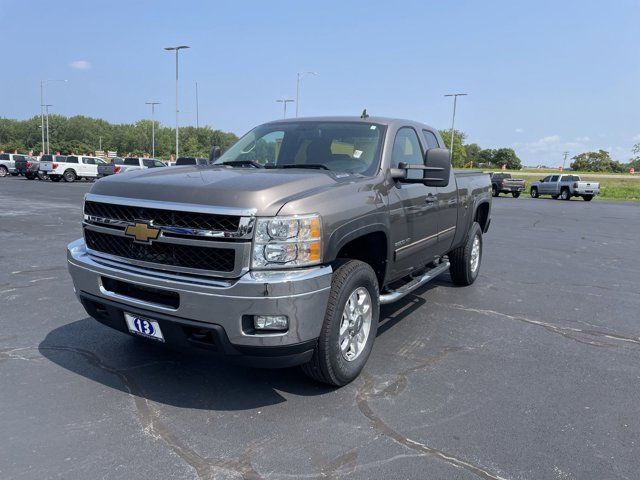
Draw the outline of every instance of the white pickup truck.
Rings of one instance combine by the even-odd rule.
[[[53,182],[58,182],[62,179],[66,182],[73,182],[80,178],[90,179],[94,179],[98,177],[98,166],[106,163],[100,157],[75,155],[63,156],[43,155],[40,165],[40,171],[46,173]]]
[[[104,163],[98,166],[98,177],[100,178],[118,173],[122,173],[135,170],[140,170],[150,168],[166,167],[167,165],[163,162],[154,158],[134,157],[127,157],[123,159],[115,159],[110,163]]]

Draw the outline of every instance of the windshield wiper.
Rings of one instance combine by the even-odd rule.
[[[230,161],[222,162],[221,165],[238,166],[250,166],[256,168],[264,168],[264,166],[257,162],[252,160],[233,160],[235,161]]]
[[[278,168],[289,169],[293,168],[308,169],[319,169],[330,170],[328,167],[323,164],[286,164],[284,165],[280,165],[276,167]]]

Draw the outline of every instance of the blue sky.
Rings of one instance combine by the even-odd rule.
[[[365,106],[370,114],[416,119],[443,129],[450,127],[452,102],[442,94],[462,91],[470,94],[460,100],[456,125],[483,147],[512,146],[526,164],[558,165],[566,149],[573,154],[597,148],[608,149],[616,160],[628,161],[633,143],[640,142],[640,62],[639,49],[640,2],[634,0],[594,1],[366,1],[235,1],[221,2],[115,1],[107,2],[0,0],[4,72],[0,77],[0,116],[23,119],[39,113],[39,82],[41,78],[68,79],[68,83],[48,84],[45,99],[57,114],[97,116],[113,122],[131,122],[150,116],[145,101],[160,101],[156,116],[163,124],[174,125],[174,57],[162,47],[183,43],[192,47],[181,55],[181,124],[195,124],[195,81],[199,85],[200,123],[241,134],[256,124],[282,116],[279,97],[295,98],[296,71],[314,70],[320,74],[302,81],[300,115],[359,114]]]

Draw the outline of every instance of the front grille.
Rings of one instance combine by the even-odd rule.
[[[233,272],[235,263],[235,250],[227,248],[214,248],[156,242],[150,245],[137,243],[128,238],[99,232],[85,228],[84,234],[86,243],[89,248],[95,251],[124,258],[169,266],[225,272]]]
[[[192,212],[176,211],[152,208],[109,204],[91,201],[86,201],[84,207],[84,213],[88,215],[116,220],[133,222],[141,220],[150,221],[157,226],[166,226],[227,232],[236,232],[239,227],[240,217],[229,215],[211,214]]]

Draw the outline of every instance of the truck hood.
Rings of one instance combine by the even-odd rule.
[[[227,207],[243,209],[255,209],[257,216],[273,216],[290,200],[306,194],[352,182],[360,177],[344,173],[319,170],[271,170],[239,168],[185,166],[148,169],[117,174],[100,179],[93,186],[89,193],[115,197]]]

